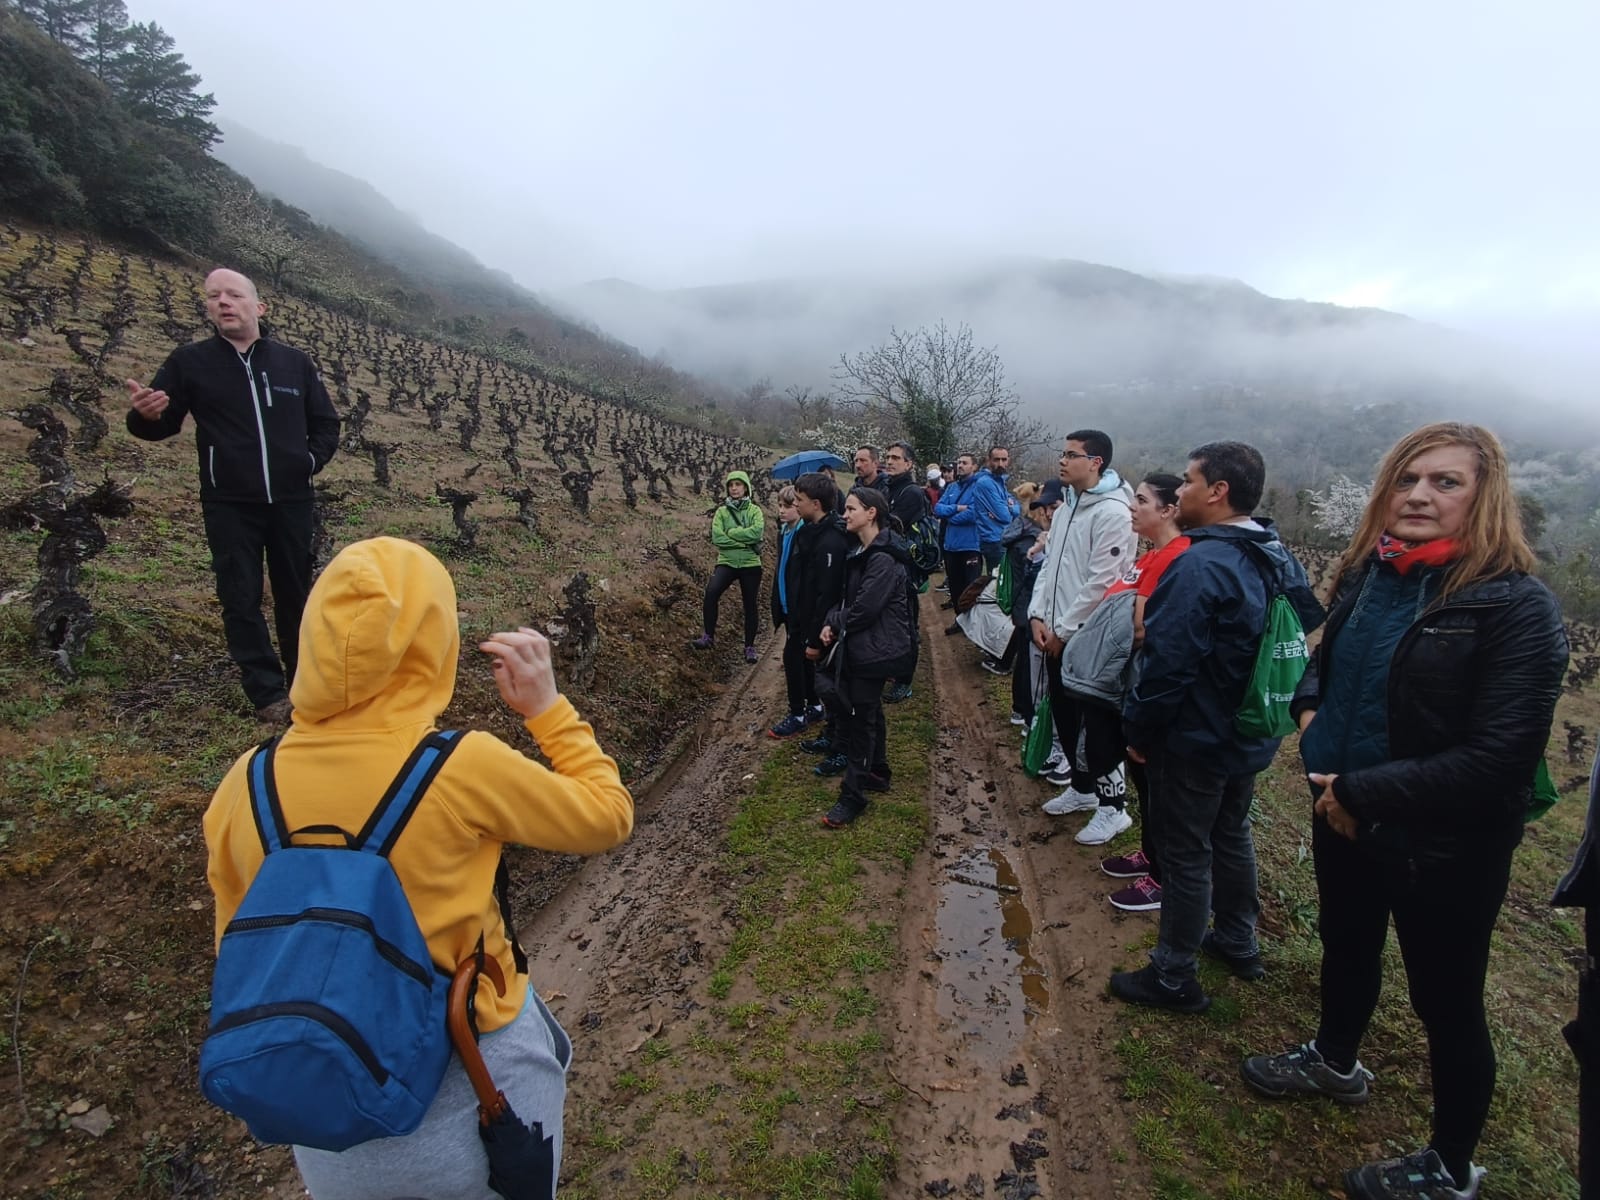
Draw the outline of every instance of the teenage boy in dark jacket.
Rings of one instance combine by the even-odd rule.
[[[301,614],[312,582],[312,477],[326,465],[337,448],[340,420],[311,360],[304,353],[261,336],[260,320],[266,311],[251,280],[236,271],[217,269],[205,281],[206,309],[217,335],[173,351],[148,388],[129,378],[130,405],[125,424],[133,436],[153,442],[177,435],[186,416],[194,416],[201,477],[200,498],[229,654],[240,669],[243,689],[263,722],[285,725],[291,713],[286,689],[295,672]],[[263,554],[271,578],[278,646],[276,652],[262,612]]]
[[[788,597],[789,621],[785,653],[802,656],[813,672],[824,651],[820,636],[827,612],[840,602],[843,594],[845,560],[854,544],[837,512],[837,488],[831,477],[821,472],[802,475],[796,482],[796,507],[802,519],[786,567],[785,589]],[[836,774],[844,769],[843,745],[836,744],[836,724],[829,713],[826,727],[816,736],[800,742],[802,750],[827,756],[819,768],[832,767],[823,774]],[[807,723],[820,719],[814,711]]]
[[[1263,975],[1256,935],[1258,873],[1248,815],[1256,774],[1273,760],[1280,739],[1244,737],[1233,725],[1252,671],[1274,592],[1288,595],[1308,632],[1320,624],[1323,614],[1301,567],[1269,526],[1250,517],[1262,494],[1265,472],[1260,452],[1241,442],[1208,443],[1192,451],[1178,496],[1180,525],[1191,540],[1190,548],[1169,566],[1146,606],[1144,643],[1123,714],[1128,757],[1146,764],[1151,792],[1150,817],[1159,832],[1163,869],[1160,934],[1149,967],[1113,975],[1110,989],[1119,999],[1184,1012],[1203,1012],[1211,1003],[1196,979],[1196,954],[1203,950],[1222,960],[1242,979]],[[1206,932],[1210,914],[1215,913],[1215,931]]]

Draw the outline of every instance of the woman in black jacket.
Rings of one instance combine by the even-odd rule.
[[[1314,1039],[1283,1054],[1246,1058],[1241,1073],[1254,1089],[1270,1096],[1323,1095],[1348,1104],[1366,1100],[1370,1076],[1356,1056],[1382,984],[1382,955],[1391,914],[1406,967],[1411,1004],[1427,1031],[1434,1097],[1432,1136],[1422,1151],[1347,1171],[1344,1182],[1353,1200],[1423,1197],[1438,1200],[1477,1197],[1484,1172],[1470,1162],[1492,1100],[1496,1067],[1483,1001],[1491,932],[1501,906],[1566,667],[1568,648],[1561,617],[1551,592],[1528,573],[1535,560],[1523,533],[1503,448],[1492,432],[1473,425],[1440,422],[1408,434],[1385,456],[1359,529],[1340,562],[1325,633],[1294,702],[1314,802],[1313,839],[1323,949],[1320,1026]]]
[[[858,544],[846,560],[843,601],[827,614],[819,640],[832,652],[825,671],[819,672],[819,689],[835,712],[847,762],[838,800],[823,818],[823,825],[837,829],[854,821],[867,807],[867,791],[886,792],[890,786],[882,696],[886,679],[909,676],[913,634],[907,578],[908,555],[902,543],[891,534],[889,503],[880,491],[858,486],[849,491],[843,522]]]

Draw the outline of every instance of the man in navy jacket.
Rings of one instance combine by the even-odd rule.
[[[125,422],[131,435],[154,442],[177,435],[186,416],[194,416],[201,478],[200,498],[229,654],[240,669],[243,689],[262,721],[281,725],[289,720],[288,682],[293,679],[302,611],[312,582],[313,479],[337,449],[340,420],[313,364],[304,353],[261,336],[260,321],[266,310],[252,281],[240,273],[218,268],[205,281],[206,310],[216,336],[174,350],[147,387],[129,378],[130,408]],[[272,586],[278,647],[275,652],[262,611],[263,555]]]
[[[1202,1012],[1210,1005],[1196,978],[1196,954],[1203,951],[1222,961],[1238,978],[1255,979],[1264,974],[1255,933],[1259,907],[1255,853],[1248,816],[1256,774],[1273,760],[1280,739],[1244,736],[1233,725],[1254,666],[1273,594],[1287,595],[1308,632],[1321,624],[1322,613],[1301,567],[1269,526],[1250,517],[1262,494],[1265,472],[1260,452],[1241,442],[1216,442],[1192,450],[1178,495],[1179,521],[1192,545],[1168,567],[1145,609],[1145,638],[1123,714],[1128,757],[1146,763],[1150,790],[1150,819],[1158,828],[1163,870],[1160,934],[1149,967],[1113,975],[1110,989],[1119,999],[1184,1012]]]

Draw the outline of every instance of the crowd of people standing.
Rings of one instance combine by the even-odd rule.
[[[957,456],[949,481],[937,465],[920,478],[910,445],[856,450],[856,482],[842,501],[829,475],[804,475],[777,497],[783,529],[772,613],[785,630],[789,712],[768,731],[825,756],[814,771],[844,777],[823,825],[838,829],[863,815],[871,793],[892,788],[882,704],[911,694],[924,578],[909,559],[907,536],[920,522],[938,521],[950,635],[967,632],[985,647],[984,668],[1012,675],[1012,724],[1052,736],[1042,776],[1063,790],[1042,803],[1048,815],[1088,814],[1076,841],[1101,846],[1133,828],[1128,787],[1137,801],[1139,845],[1101,861],[1117,909],[1160,914],[1148,964],[1110,977],[1110,994],[1125,1002],[1193,1015],[1211,1005],[1197,973],[1203,955],[1247,982],[1267,973],[1257,933],[1260,890],[1250,812],[1257,780],[1291,727],[1300,731],[1322,918],[1321,1021],[1315,1037],[1283,1053],[1250,1055],[1240,1066],[1246,1084],[1266,1096],[1365,1101],[1371,1076],[1355,1057],[1381,988],[1388,923],[1393,917],[1415,1010],[1427,1033],[1435,1102],[1432,1137],[1419,1151],[1351,1168],[1344,1181],[1352,1197],[1475,1198],[1484,1172],[1471,1161],[1494,1092],[1495,1058],[1482,1003],[1491,931],[1502,904],[1567,663],[1565,630],[1552,594],[1535,578],[1501,443],[1482,427],[1440,422],[1407,435],[1383,460],[1362,522],[1321,597],[1260,508],[1267,466],[1253,446],[1228,440],[1195,447],[1179,472],[1150,472],[1134,486],[1116,472],[1110,436],[1088,428],[1067,435],[1054,479],[1010,485],[1007,448]],[[1246,718],[1264,660],[1309,658],[1297,688],[1260,698],[1284,727]],[[983,604],[1004,606],[1004,631],[988,642],[975,629]]]

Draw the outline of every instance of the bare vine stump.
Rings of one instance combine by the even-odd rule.
[[[42,486],[0,512],[0,526],[11,529],[43,529],[46,535],[38,551],[39,579],[30,594],[36,647],[66,679],[76,676],[75,659],[80,657],[95,623],[91,603],[77,591],[82,564],[105,548],[107,539],[98,517],[119,518],[133,511],[128,488],[106,479],[89,493],[80,490],[65,456],[67,433],[65,425],[49,408],[33,404],[12,415],[38,435],[28,448],[28,456],[39,468]]]
[[[566,602],[559,615],[567,630],[559,648],[568,665],[570,678],[574,686],[585,689],[592,686],[595,673],[595,661],[600,638],[596,617],[596,607],[590,595],[590,581],[587,573],[580,571],[573,576],[563,591]]]

